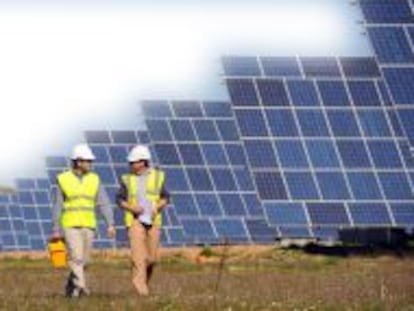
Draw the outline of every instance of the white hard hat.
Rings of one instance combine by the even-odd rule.
[[[150,161],[151,159],[151,155],[150,151],[148,147],[144,145],[137,145],[130,151],[127,158],[128,162],[136,162],[141,160],[145,160]]]
[[[71,157],[72,160],[78,160],[76,159],[87,160],[91,160],[91,161],[96,159],[92,151],[88,145],[86,144],[77,144],[73,149]]]

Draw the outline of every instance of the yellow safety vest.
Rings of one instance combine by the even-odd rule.
[[[97,225],[95,209],[96,203],[96,198],[98,193],[100,181],[99,176],[95,173],[90,172],[85,175],[81,179],[74,174],[71,170],[58,174],[57,178],[58,184],[64,196],[63,208],[61,218],[61,224],[63,228],[78,227],[86,227],[95,229]]]
[[[154,203],[158,202],[160,199],[161,190],[165,180],[165,173],[158,169],[152,168],[154,169],[150,169],[147,179],[146,186],[146,199]],[[133,205],[137,204],[136,198],[138,189],[137,188],[137,180],[138,176],[135,174],[126,174],[121,177],[123,182],[127,188],[128,198],[128,203]],[[129,211],[125,211],[124,220],[126,227],[131,227],[134,217],[133,213]],[[162,215],[160,211],[155,216],[153,224],[157,226],[162,226]]]

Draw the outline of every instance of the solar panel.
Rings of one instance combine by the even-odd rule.
[[[295,57],[261,57],[260,59],[263,70],[265,75],[268,76],[284,77],[289,76],[301,76],[301,74],[298,62]]]
[[[368,23],[382,24],[405,23],[414,23],[414,18],[408,1],[398,1],[398,5],[395,1],[389,0],[360,0],[360,4],[366,21]]]
[[[306,77],[338,77],[341,75],[337,60],[336,58],[324,57],[302,57],[300,60]]]
[[[342,203],[308,203],[306,204],[312,224],[317,225],[339,225],[344,226],[350,224],[349,218],[346,212],[345,205]]]
[[[3,251],[26,250],[31,249],[31,245],[28,237],[28,233],[23,213],[21,207],[18,203],[16,196],[12,194],[2,194],[0,197],[0,243]]]
[[[317,83],[322,100],[325,106],[350,106],[350,101],[343,81],[328,81],[318,81]]]
[[[387,101],[388,105],[393,107],[397,115],[391,115],[391,120],[397,136],[406,136],[409,140],[412,147],[414,144],[414,131],[411,119],[414,115],[411,111],[414,100],[414,92],[412,86],[414,82],[414,72],[412,66],[414,63],[414,56],[412,48],[413,36],[414,15],[412,9],[413,3],[406,0],[397,2],[388,0],[374,1],[364,0],[360,2],[366,27],[374,49],[375,55],[379,63],[380,70],[385,82],[380,89],[384,99]],[[400,118],[400,122],[396,119]]]
[[[385,63],[409,63],[414,61],[414,56],[409,43],[408,38],[403,28],[397,27],[370,27],[368,31],[374,48],[380,62]]]
[[[354,77],[361,77],[365,78],[372,77],[380,77],[381,75],[380,70],[375,58],[369,57],[340,57],[340,61],[344,75],[349,78]]]
[[[320,106],[320,105],[316,91],[315,85],[313,81],[303,80],[289,80],[287,84],[288,89],[290,94],[292,105],[297,106]]]
[[[223,57],[222,62],[225,75],[232,76],[260,76],[261,72],[260,73],[260,68],[256,57]]]
[[[387,87],[381,79],[378,63],[371,57],[343,58],[302,58],[300,64],[306,77],[299,80],[294,76],[287,74],[282,79],[245,77],[245,81],[250,81],[258,86],[268,79],[270,85],[277,83],[277,90],[283,90],[282,83],[288,91],[289,105],[274,102],[271,106],[273,96],[258,87],[250,89],[250,98],[257,98],[258,102],[246,101],[241,105],[234,103],[235,116],[248,160],[248,164],[253,173],[253,180],[270,221],[277,227],[282,237],[319,237],[324,239],[337,238],[339,228],[345,226],[392,225],[392,217],[373,216],[370,221],[354,221],[348,209],[349,203],[357,201],[370,206],[384,200],[389,215],[388,207],[393,201],[410,200],[410,183],[405,166],[408,162],[402,158],[400,143],[397,137],[404,137],[404,131],[409,128],[406,124],[402,132],[400,124],[408,123],[409,111],[402,121],[391,105]],[[290,204],[298,209],[305,202],[305,216],[309,215],[309,224],[293,228],[288,209],[277,212],[268,208],[282,204]],[[230,92],[231,85],[236,79],[227,76],[226,82]],[[398,190],[393,188],[403,184]],[[330,229],[324,231],[321,226]]]
[[[289,106],[289,101],[285,87],[282,81],[276,80],[265,79],[257,80],[257,85],[262,103],[263,105],[268,106]]]

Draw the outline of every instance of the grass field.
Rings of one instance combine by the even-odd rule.
[[[0,310],[187,310],[414,310],[414,257],[410,255],[400,257],[390,253],[341,256],[311,255],[299,250],[268,249],[254,252],[240,250],[228,252],[219,282],[221,251],[204,250],[203,263],[178,251],[163,257],[155,274],[152,285],[152,295],[147,298],[140,298],[135,295],[130,282],[129,263],[127,256],[110,257],[99,255],[95,256],[93,264],[89,268],[89,281],[93,294],[79,300],[68,300],[61,295],[66,272],[61,270],[53,270],[45,259],[16,259],[6,258],[0,259]]]

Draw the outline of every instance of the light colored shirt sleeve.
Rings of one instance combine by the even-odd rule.
[[[62,212],[64,199],[63,194],[59,187],[56,187],[55,191],[53,192],[54,202],[54,203],[52,211],[52,219],[53,231],[56,232],[61,231],[61,227],[60,220]]]
[[[112,207],[106,191],[102,185],[100,185],[98,190],[97,199],[97,205],[107,224],[108,225],[114,225],[113,207],[112,209]]]

